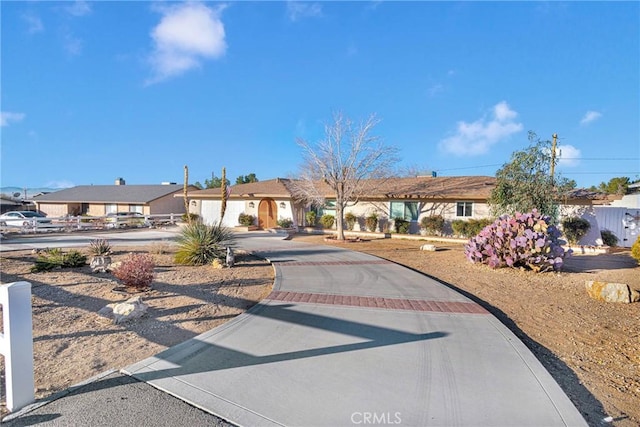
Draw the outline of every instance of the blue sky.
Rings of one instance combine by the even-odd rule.
[[[295,175],[302,155],[296,138],[315,142],[323,137],[323,127],[337,110],[357,121],[375,113],[381,121],[373,131],[387,144],[400,148],[401,167],[437,171],[440,176],[491,175],[516,151],[528,147],[527,132],[534,131],[545,140],[557,132],[562,151],[558,172],[586,187],[619,176],[640,177],[640,2],[623,2],[102,2],[2,1],[1,8],[1,186],[56,187],[91,184],[111,184],[119,176],[131,184],[182,183],[184,164],[189,166],[191,182],[202,181],[226,167],[228,179],[254,172],[260,180]]]

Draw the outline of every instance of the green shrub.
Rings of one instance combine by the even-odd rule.
[[[466,238],[470,238],[480,233],[486,226],[491,224],[492,220],[488,218],[479,219],[459,220],[461,219],[453,220],[451,224],[454,235],[461,236]]]
[[[352,231],[354,228],[357,218],[352,212],[347,212],[344,217],[347,229],[347,230]]]
[[[91,241],[90,242],[88,250],[89,254],[93,256],[105,256],[111,254],[112,249],[108,240],[99,238]]]
[[[123,285],[140,289],[148,288],[153,280],[154,274],[154,269],[155,265],[152,257],[147,254],[135,254],[131,253],[113,272],[114,276],[121,281]]]
[[[563,232],[569,243],[573,244],[577,244],[581,238],[585,236],[589,230],[591,225],[586,219],[577,217],[569,217],[562,220],[562,228]]]
[[[323,228],[328,229],[332,228],[334,224],[336,218],[332,215],[326,214],[320,218],[320,224],[321,224]]]
[[[192,213],[183,213],[181,217],[182,222],[189,222],[193,223],[194,222],[198,222],[200,218],[198,214]]]
[[[410,225],[410,222],[401,217],[397,217],[395,218],[394,219],[394,229],[396,233],[404,234],[408,234]]]
[[[316,226],[317,216],[316,212],[314,211],[309,211],[305,213],[306,222],[307,226],[314,227]]]
[[[483,218],[479,219],[470,219],[467,223],[466,231],[467,233],[466,237],[470,238],[478,234],[487,226],[493,223],[493,220],[488,218]]]
[[[376,213],[372,213],[365,218],[365,223],[367,230],[371,232],[375,232],[378,224],[378,217]]]
[[[639,235],[635,242],[632,246],[631,251],[631,256],[635,259],[640,263],[640,237]]]
[[[288,218],[282,218],[278,220],[277,223],[279,227],[287,229],[291,227],[293,223],[292,219]]]
[[[467,221],[456,219],[451,222],[451,225],[454,235],[459,236],[466,236],[467,234]]]
[[[235,240],[233,232],[226,227],[217,225],[208,225],[201,223],[193,223],[184,227],[177,239],[178,248],[175,257],[176,263],[186,265],[203,265],[212,263],[215,258],[224,259],[226,256],[226,246],[232,246]]]
[[[421,219],[421,227],[427,234],[434,235],[441,235],[443,231],[444,227],[445,221],[442,215],[432,215],[430,216],[426,216]]]
[[[76,250],[72,250],[65,254],[60,248],[55,248],[53,249],[48,249],[38,256],[34,265],[31,269],[31,272],[38,272],[49,271],[58,268],[72,268],[84,266],[86,263],[87,257],[78,251]]]
[[[604,230],[601,230],[601,237],[603,242],[605,246],[613,247],[617,246],[618,242],[618,237],[611,231],[606,229],[602,229]]]
[[[243,226],[250,226],[254,225],[256,217],[255,216],[250,214],[240,213],[238,219],[239,224]]]

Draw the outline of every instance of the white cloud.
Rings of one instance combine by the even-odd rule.
[[[322,17],[322,8],[321,4],[317,3],[310,3],[299,1],[295,1],[289,0],[287,3],[287,12],[288,16],[291,21],[295,22],[303,18],[318,17]]]
[[[77,17],[84,16],[92,12],[90,5],[86,1],[82,0],[76,0],[72,5],[65,8],[66,12],[70,14]]]
[[[595,111],[587,111],[583,117],[580,122],[581,125],[586,125],[600,118],[603,115],[599,112]]]
[[[69,30],[63,36],[64,49],[71,55],[81,55],[84,44],[83,40],[74,36]]]
[[[504,100],[494,106],[490,118],[484,117],[471,123],[460,121],[457,125],[457,129],[455,134],[440,141],[439,148],[443,151],[460,156],[472,156],[486,153],[493,145],[507,138],[513,134],[521,131],[524,126],[520,123],[516,122],[517,112],[511,110],[508,104]]]
[[[44,26],[40,17],[31,13],[22,15],[23,20],[27,23],[27,30],[29,34],[35,34],[44,31]]]
[[[2,111],[4,112],[0,112],[0,126],[3,127],[7,126],[11,123],[14,122],[18,122],[23,120],[26,114],[22,113],[6,112]]]
[[[50,188],[60,189],[65,188],[70,188],[75,186],[76,185],[72,182],[67,180],[52,180],[54,181],[50,181],[45,184],[45,187]]]
[[[432,85],[428,90],[429,95],[432,97],[443,91],[444,91],[444,85],[439,83],[436,83]]]
[[[159,24],[152,30],[151,35],[155,46],[150,58],[154,75],[147,83],[152,84],[184,73],[191,69],[199,67],[202,59],[222,57],[226,53],[225,31],[220,15],[224,7],[213,9],[199,3],[185,3],[176,6],[168,7],[162,9],[163,16]]]
[[[570,145],[558,145],[556,149],[556,153],[558,158],[558,166],[574,167],[579,165],[579,159],[581,155],[581,151],[575,147]]]

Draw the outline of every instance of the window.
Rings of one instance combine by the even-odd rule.
[[[105,204],[105,214],[116,213],[117,211],[117,204]]]
[[[318,209],[318,212],[317,212],[319,216],[326,215],[331,215],[335,217],[336,215],[336,201],[334,200],[327,200],[326,199],[325,204],[322,208]]]
[[[129,212],[143,213],[143,206],[141,205],[129,205]]]
[[[417,221],[419,214],[418,202],[391,202],[390,211],[390,215],[392,219],[399,217],[404,219],[408,221]]]
[[[472,217],[473,215],[473,202],[457,202],[456,216],[461,217]]]

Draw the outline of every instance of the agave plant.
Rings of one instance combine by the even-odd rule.
[[[232,246],[235,240],[233,232],[228,227],[217,225],[208,225],[201,223],[193,223],[185,226],[177,239],[178,247],[175,257],[176,263],[186,265],[203,265],[211,263],[214,259],[219,258],[223,259],[226,255],[226,247]]]

